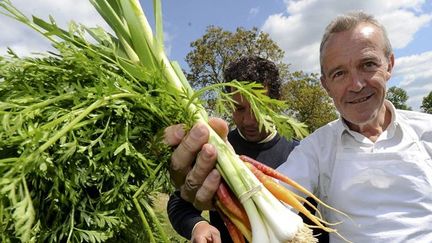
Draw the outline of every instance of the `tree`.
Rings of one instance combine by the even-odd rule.
[[[387,99],[392,102],[392,104],[396,107],[394,108],[405,110],[411,110],[411,106],[410,108],[406,103],[409,97],[404,89],[394,86],[393,86],[389,88],[386,95],[386,99]]]
[[[239,27],[234,33],[215,26],[208,26],[204,35],[191,43],[192,50],[187,54],[186,58],[190,71],[185,71],[188,80],[191,84],[193,88],[197,90],[210,85],[224,82],[223,77],[223,72],[229,63],[237,59],[242,56],[250,55],[254,55],[271,60],[278,66],[281,78],[284,79],[288,73],[288,65],[283,62],[284,52],[274,41],[270,39],[269,35],[259,30],[255,27],[249,30]],[[216,97],[215,93],[211,91],[206,91],[201,98],[206,101],[204,105],[210,115],[215,115],[216,107]],[[230,121],[230,116],[225,115],[224,118]]]
[[[318,128],[337,118],[337,113],[330,97],[326,93],[326,92],[322,87],[318,78],[317,79],[317,74],[306,74],[302,72],[295,72],[290,74],[289,81],[284,86],[282,92],[282,99],[286,101],[291,109],[289,113],[298,120],[308,125],[309,132],[313,132]]]
[[[307,124],[310,132],[332,120],[337,117],[336,112],[329,97],[322,88],[318,80],[316,75],[301,72],[289,73],[289,65],[283,62],[284,52],[274,41],[270,39],[269,35],[254,28],[247,30],[243,28],[237,28],[235,32],[226,31],[219,27],[209,26],[203,36],[191,43],[192,51],[187,54],[186,61],[191,69],[187,74],[188,80],[195,89],[200,89],[209,85],[224,82],[223,77],[223,72],[228,64],[239,57],[246,55],[256,55],[273,61],[278,66],[283,83],[282,92],[282,99],[286,99],[292,110],[286,111],[298,120]],[[215,105],[215,98],[214,93],[207,92],[203,98],[208,102],[205,105],[210,115],[214,115]],[[229,116],[225,119],[229,120]]]
[[[274,61],[278,66],[281,73],[281,77],[286,77],[288,71],[288,65],[283,63],[284,52],[274,41],[270,39],[269,35],[255,28],[248,30],[241,28],[237,28],[235,32],[226,31],[219,27],[213,26],[209,26],[203,36],[191,43],[192,51],[187,54],[186,61],[191,69],[187,74],[187,79],[196,90],[209,85],[223,82],[223,71],[230,62],[244,55],[256,55]]]
[[[428,95],[424,97],[422,101],[422,105],[419,107],[421,108],[423,112],[427,113],[432,114],[432,90]]]

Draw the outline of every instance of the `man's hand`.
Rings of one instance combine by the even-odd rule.
[[[208,144],[209,132],[205,124],[197,123],[193,127],[187,135],[184,130],[184,126],[180,124],[171,126],[165,129],[165,143],[171,146],[177,146],[171,158],[170,171],[171,178],[176,188],[180,189],[180,194],[183,199],[192,203],[197,208],[203,210],[212,208],[212,199],[220,183],[220,175],[215,168],[216,163],[217,153],[213,145]],[[218,118],[214,118],[208,121],[210,125],[225,141],[228,130],[226,122]]]
[[[193,243],[221,243],[221,240],[220,233],[218,229],[211,225],[206,221],[199,221],[195,226],[192,232],[191,241]]]

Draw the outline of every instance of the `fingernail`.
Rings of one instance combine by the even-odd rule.
[[[205,126],[201,125],[202,124],[197,124],[197,126],[192,129],[191,132],[190,136],[194,139],[199,139],[203,136],[205,131],[204,129],[206,129]]]
[[[181,139],[185,136],[185,132],[183,126],[181,129],[177,129],[175,133],[175,134],[177,137],[177,138]]]
[[[209,179],[210,179],[215,182],[219,181],[220,180],[220,176],[221,176],[219,172],[215,169],[214,169],[209,173],[209,177],[208,175]]]
[[[210,145],[206,145],[202,147],[202,152],[203,158],[207,160],[211,158],[213,154],[212,146],[211,148]]]

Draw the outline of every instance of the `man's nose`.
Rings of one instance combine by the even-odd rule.
[[[358,71],[354,70],[349,73],[349,79],[348,81],[350,86],[350,90],[354,92],[358,92],[362,90],[364,87],[366,83],[365,79],[364,78]]]
[[[257,122],[254,114],[252,110],[251,110],[247,112],[245,112],[244,121],[244,123],[249,125],[252,124],[256,124]]]

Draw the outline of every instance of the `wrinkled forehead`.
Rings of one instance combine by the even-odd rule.
[[[324,45],[322,51],[322,68],[331,59],[345,55],[351,55],[354,53],[362,52],[365,50],[372,50],[377,52],[377,53],[385,55],[385,42],[384,37],[382,32],[379,28],[372,24],[366,23],[362,23],[353,28],[352,29],[340,32],[332,33]]]

